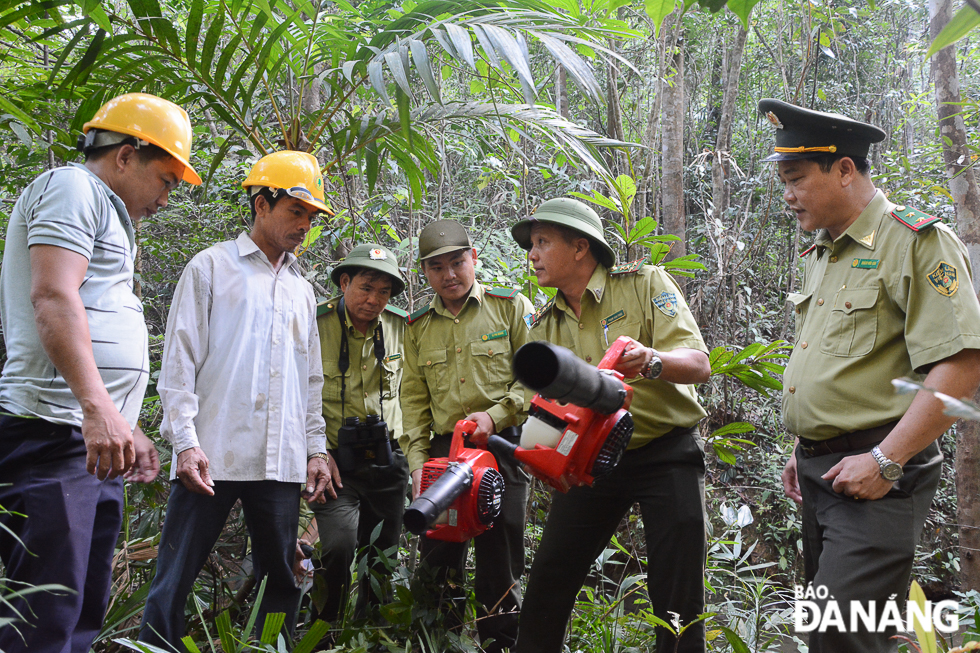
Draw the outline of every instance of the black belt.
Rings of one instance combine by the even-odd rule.
[[[898,424],[897,420],[881,426],[844,434],[827,440],[820,441],[799,437],[799,444],[804,456],[808,458],[837,453],[845,453],[879,444],[891,431]]]

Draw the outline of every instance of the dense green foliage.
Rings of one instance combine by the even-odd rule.
[[[809,238],[784,211],[772,167],[759,162],[772,148],[770,126],[753,108],[760,97],[778,97],[876,122],[889,136],[872,158],[876,182],[897,200],[953,221],[926,59],[927,9],[911,0],[785,2],[781,0],[689,0],[681,17],[672,0],[553,2],[530,0],[287,2],[283,0],[51,0],[41,3],[0,1],[0,223],[4,224],[21,189],[43,169],[77,158],[72,146],[82,124],[108,96],[127,91],[155,92],[185,105],[195,126],[195,165],[208,176],[202,188],[180,187],[166,210],[140,225],[140,281],[156,379],[169,301],[180,272],[195,252],[246,229],[248,213],[239,184],[261,154],[285,147],[314,151],[324,165],[327,196],[338,215],[317,225],[300,259],[319,296],[330,296],[330,268],[358,242],[383,242],[396,252],[410,282],[402,306],[415,309],[432,296],[415,264],[416,234],[432,219],[453,217],[467,226],[480,252],[479,280],[524,289],[538,305],[546,299],[505,227],[547,198],[574,195],[592,202],[608,222],[607,236],[624,261],[650,256],[678,273],[712,354],[714,377],[699,390],[709,416],[701,428],[708,446],[707,505],[712,527],[707,577],[711,647],[718,651],[763,651],[787,644],[791,585],[802,577],[798,516],[778,478],[791,444],[779,421],[779,371],[793,327],[783,302],[795,279],[798,253]],[[633,514],[595,566],[571,623],[570,651],[650,650],[654,621],[645,604],[643,536],[638,514]],[[244,522],[236,511],[198,581],[188,607],[190,634],[202,649],[237,650],[255,600],[249,591]],[[127,487],[126,526],[119,542],[113,600],[97,650],[120,650],[113,638],[132,637],[155,565],[155,547],[166,504],[167,482]],[[476,650],[472,632],[445,632],[436,613],[408,590],[416,545],[408,538],[391,568],[399,590],[382,629],[346,621],[330,627],[343,650]],[[957,591],[955,492],[947,469],[920,548],[914,574],[932,597]],[[682,150],[685,257],[674,258],[664,165],[672,143],[665,137],[669,90],[684,86]],[[979,42],[975,31],[958,42],[964,123],[973,144],[980,144]],[[528,512],[528,555],[532,557],[551,499],[535,485]],[[144,430],[157,440],[168,475],[170,450],[159,437],[160,403],[151,381],[143,413]],[[724,93],[736,69],[730,142],[719,143]],[[725,167],[721,207],[711,172]],[[741,30],[748,30],[743,53],[733,52]],[[950,460],[953,444],[948,436],[942,444]]]

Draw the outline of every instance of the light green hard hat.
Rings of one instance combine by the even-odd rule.
[[[343,261],[335,267],[331,274],[332,281],[339,287],[341,274],[346,273],[353,277],[357,272],[356,268],[375,270],[385,273],[392,277],[392,287],[391,296],[395,296],[404,291],[405,283],[398,266],[397,257],[388,249],[378,244],[362,244],[353,248]]]
[[[471,249],[473,245],[464,227],[458,221],[445,219],[435,221],[427,225],[421,232],[419,236],[419,261],[463,249]]]
[[[605,239],[600,218],[594,210],[580,201],[568,198],[557,198],[545,202],[539,206],[532,216],[515,224],[511,229],[512,238],[525,250],[531,250],[531,228],[534,223],[549,223],[569,228],[587,237],[598,244],[602,254],[599,262],[608,268],[615,264],[615,253]]]

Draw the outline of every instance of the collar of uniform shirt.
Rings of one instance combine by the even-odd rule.
[[[254,242],[251,238],[248,232],[242,232],[235,241],[239,252],[240,257],[250,256],[256,253],[262,253],[258,246]],[[280,271],[287,269],[298,261],[297,257],[288,251],[285,255],[285,260],[283,264],[280,268]],[[263,259],[272,267],[271,263],[269,263],[268,258],[263,255]]]
[[[597,304],[600,303],[608,277],[608,269],[599,262],[589,280],[586,291],[583,296],[591,294]],[[556,307],[564,311],[570,309],[565,298],[563,293],[559,290],[556,295]]]
[[[855,242],[870,250],[875,250],[875,241],[873,237],[869,242],[868,236],[878,231],[885,214],[895,207],[888,201],[883,192],[879,189],[867,206],[853,223],[838,237],[837,242],[846,236]],[[815,243],[821,247],[831,247],[833,243],[825,229],[821,229],[817,233]]]
[[[457,318],[445,306],[440,296],[436,294],[430,303],[430,307],[434,309],[436,313],[452,319]],[[478,304],[482,304],[484,292],[484,289],[478,281],[474,281],[473,287],[471,288],[463,308],[470,303],[470,300],[475,299]]]

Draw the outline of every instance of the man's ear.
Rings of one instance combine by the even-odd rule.
[[[844,157],[836,162],[839,168],[841,179],[841,187],[848,187],[854,180],[855,176],[859,174],[856,166],[853,160],[849,157]]]
[[[582,261],[588,254],[591,248],[589,239],[582,237],[575,240],[575,261]]]
[[[475,247],[471,249],[472,253],[472,260],[474,267],[477,265],[478,261],[478,257],[476,248]]]
[[[256,217],[258,217],[261,213],[264,217],[269,211],[269,204],[267,199],[263,194],[259,193],[256,197],[254,205]]]
[[[339,279],[339,284],[341,292],[345,293],[351,282],[351,277],[347,272],[342,273]]]
[[[115,164],[121,173],[129,164],[138,162],[139,154],[133,146],[127,143],[117,149],[115,155]]]

